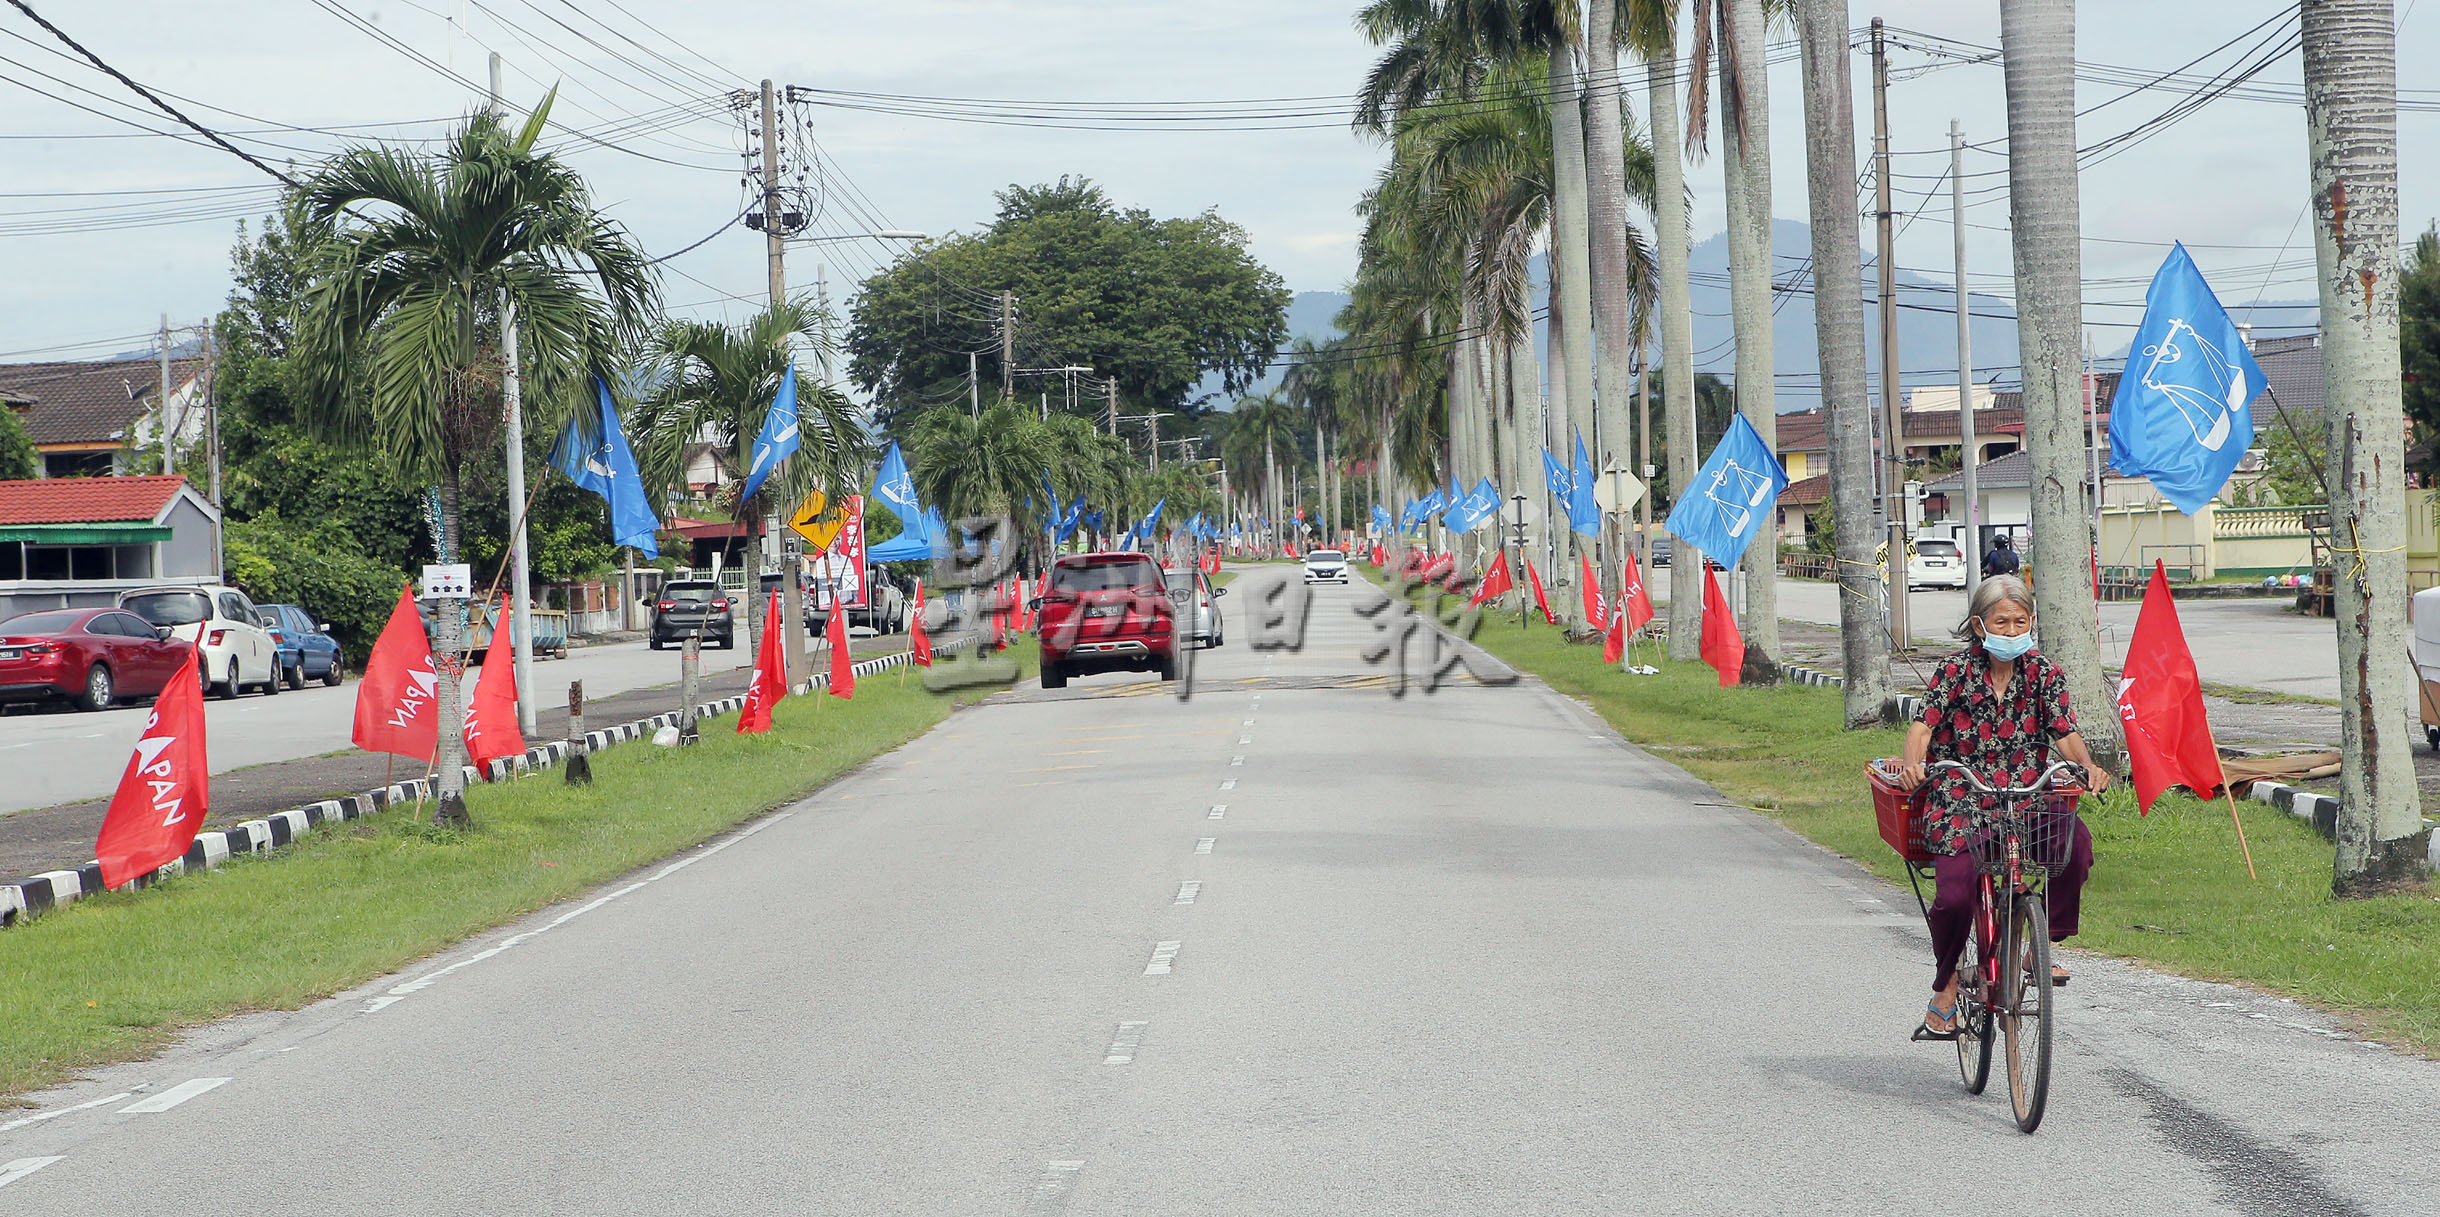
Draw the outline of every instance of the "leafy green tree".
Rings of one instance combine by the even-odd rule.
[[[1698,434],[1692,449],[1694,466],[1698,467],[1724,433],[1735,410],[1735,393],[1718,375],[1700,372],[1694,378],[1695,417]],[[1656,521],[1674,500],[1679,490],[1672,485],[1669,458],[1672,440],[1668,421],[1662,411],[1653,411],[1652,461],[1657,471],[1650,490]],[[1651,398],[1656,402],[1664,399],[1667,369],[1655,369],[1652,374]]]
[[[36,478],[42,470],[40,457],[15,409],[0,404],[0,480],[18,480]]]
[[[2404,410],[2427,445],[2440,437],[2440,227],[2429,227],[2414,243],[2399,282],[2399,298]],[[2429,476],[2434,470],[2427,466],[2424,471]]]
[[[1196,405],[1188,396],[1205,374],[1217,372],[1231,395],[1259,379],[1286,337],[1285,311],[1290,295],[1276,275],[1252,259],[1243,230],[1212,212],[1173,220],[1114,205],[1099,187],[1084,178],[1063,178],[1056,183],[1002,190],[997,215],[987,229],[932,242],[864,282],[853,305],[847,345],[853,381],[872,393],[884,428],[898,432],[897,420],[967,398],[970,351],[986,384],[1001,380],[1000,297],[1006,291],[1015,297],[1013,348],[1020,368],[1087,367],[1117,380],[1121,407],[1128,412],[1180,412]],[[1106,403],[1088,398],[1077,408],[1097,418]]]
[[[1008,515],[1023,536],[1038,534],[1045,525],[1045,505],[1040,504],[1040,482],[1051,454],[1048,432],[1030,410],[1011,399],[1001,399],[977,416],[959,409],[939,408],[922,416],[904,438],[917,497],[952,521],[964,517]],[[1063,496],[1075,494],[1062,486]]]
[[[303,523],[270,514],[228,524],[225,536],[226,578],[261,603],[294,603],[328,624],[348,663],[361,664],[396,602],[404,575],[398,568],[363,549],[352,532],[328,522]]]
[[[591,379],[609,373],[657,300],[654,272],[622,228],[598,214],[583,179],[554,156],[534,150],[552,101],[548,96],[520,130],[511,132],[495,114],[476,114],[433,152],[355,147],[312,170],[291,209],[304,254],[294,362],[301,382],[299,421],[310,436],[379,454],[412,483],[438,482],[442,549],[462,553],[464,470],[493,455],[501,412],[498,302],[504,292],[514,303],[528,424],[546,434],[592,399]],[[443,662],[438,690],[440,754],[437,822],[467,823],[462,774],[464,710],[456,662]],[[436,648],[449,655],[461,650],[463,614],[439,613]]]

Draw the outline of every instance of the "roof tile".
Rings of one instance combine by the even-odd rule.
[[[76,478],[0,481],[0,525],[99,523],[156,520],[186,481],[183,476],[156,476]]]

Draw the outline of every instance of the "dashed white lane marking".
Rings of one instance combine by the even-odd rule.
[[[1220,789],[1225,790],[1233,790],[1236,783],[1236,779],[1226,779],[1220,785]]]
[[[790,812],[778,812],[722,841],[690,856],[671,863],[643,879],[608,893],[563,914],[542,926],[512,936],[491,947],[429,973],[392,987],[382,995],[369,1000],[362,1013],[373,1013],[427,987],[451,973],[483,961],[705,859],[750,837],[790,816]]]
[[[1220,820],[1224,818],[1227,808],[1225,804],[1212,805],[1207,817],[1211,820]]]
[[[1200,881],[1182,881],[1176,897],[1173,901],[1173,905],[1192,905],[1198,897],[1201,885]]]
[[[117,1114],[140,1114],[164,1112],[172,1109],[195,1097],[212,1090],[232,1080],[227,1077],[193,1079],[120,1109]]]
[[[1237,755],[1232,757],[1232,759],[1230,763],[1232,767],[1242,765],[1245,759],[1244,755]]]
[[[1145,969],[1143,974],[1149,976],[1170,974],[1174,960],[1182,947],[1182,940],[1166,940],[1157,943]]]
[[[0,1123],[0,1134],[22,1127],[79,1111],[105,1105],[132,1097],[137,1092],[127,1091],[63,1108],[27,1116],[5,1123]]]
[[[1238,743],[1241,745],[1249,745],[1251,742],[1251,735],[1241,735]]]
[[[1081,1160],[1055,1160],[1047,1163],[1043,1173],[1036,1184],[1026,1211],[1027,1217],[1048,1217],[1064,1210],[1068,1198],[1074,1187],[1076,1177],[1084,1164]]]
[[[1198,839],[1194,852],[1199,855],[1206,855],[1211,854],[1216,843],[1217,837],[1204,837]]]
[[[0,1164],[0,1187],[4,1187],[46,1166],[62,1160],[62,1156],[46,1156],[22,1158]]]
[[[1255,718],[1250,717],[1245,719],[1244,718],[1242,725],[1248,727],[1254,726],[1256,722]]]
[[[1132,1063],[1141,1043],[1144,1031],[1149,1024],[1145,1021],[1122,1021],[1118,1025],[1115,1035],[1106,1052],[1104,1063],[1108,1065],[1122,1065]]]

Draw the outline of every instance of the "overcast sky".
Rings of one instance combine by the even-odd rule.
[[[606,205],[657,256],[700,241],[740,208],[744,128],[708,98],[762,79],[834,90],[1025,101],[1207,102],[1348,95],[1376,53],[1351,27],[1352,5],[1319,0],[897,0],[893,3],[630,0],[35,0],[35,8],[127,74],[152,87],[269,161],[308,160],[351,139],[428,137],[477,100],[443,70],[480,83],[489,49],[508,56],[510,102],[529,107],[552,81],[563,84],[558,120],[593,131],[649,119],[649,134],[615,137],[629,152],[561,138]],[[0,243],[0,359],[77,357],[137,347],[165,310],[174,325],[196,323],[224,300],[235,219],[270,204],[269,178],[227,153],[133,130],[174,126],[109,78],[61,57],[66,50],[15,10],[0,8]],[[1296,290],[1338,289],[1352,273],[1358,223],[1351,209],[1382,155],[1328,116],[1246,130],[1184,132],[1149,123],[1099,131],[956,122],[827,106],[801,110],[829,160],[817,233],[861,233],[881,224],[939,235],[987,221],[995,188],[1076,173],[1096,179],[1119,203],[1173,216],[1212,208],[1249,230],[1255,254]],[[2300,106],[2228,97],[2082,177],[2088,301],[2135,303],[2170,239],[2185,239],[2227,304],[2311,297],[2312,246],[2300,218],[2307,176]],[[1948,119],[1961,118],[1970,142],[2004,133],[2002,77],[1996,64],[1948,66],[1917,52],[1893,54],[1892,120],[1900,210],[1914,211],[1946,164]],[[2260,0],[2084,4],[2077,57],[2092,64],[2167,72],[2289,6]],[[765,288],[761,235],[734,228],[668,264],[667,300],[696,314],[742,312]],[[2008,294],[2003,155],[1969,152],[1969,260],[1976,290]],[[1775,215],[1806,217],[1798,70],[1792,61],[1772,69]],[[1996,46],[1995,2],[1892,0],[1876,10],[1894,26]],[[2410,239],[2440,208],[2440,181],[2431,165],[2434,114],[2401,115],[2404,209]],[[2180,95],[2151,90],[2106,105],[2120,88],[2080,85],[2083,145],[2157,116]],[[2440,89],[2440,14],[2400,4],[2404,89]],[[835,286],[889,257],[889,243],[861,239],[794,248],[788,273],[801,286],[826,262]],[[1946,186],[1904,233],[1898,262],[1945,278],[1951,263]],[[1717,160],[1691,166],[1697,240],[1721,228]],[[2137,311],[2103,306],[2086,313],[2106,348]],[[1869,149],[1868,63],[1856,55],[1859,143]],[[436,63],[427,66],[342,19],[349,12]],[[2294,90],[2301,63],[2291,54],[2257,80]]]

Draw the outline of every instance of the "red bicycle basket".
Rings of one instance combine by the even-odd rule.
[[[1902,789],[1897,783],[1898,760],[1883,757],[1867,764],[1866,774],[1872,793],[1879,834],[1889,846],[1909,862],[1928,863],[1937,857],[1925,845],[1924,824],[1929,788],[1929,783],[1913,791]]]

